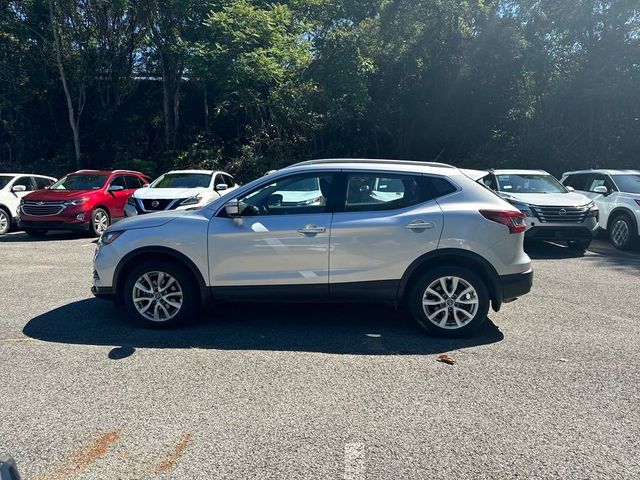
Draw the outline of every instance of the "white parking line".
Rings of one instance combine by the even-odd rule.
[[[349,443],[345,445],[345,461],[344,480],[363,480],[365,477],[365,447],[363,443]]]

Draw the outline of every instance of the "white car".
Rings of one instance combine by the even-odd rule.
[[[6,173],[0,173],[0,235],[7,233],[16,224],[17,220],[16,215],[21,198],[33,191],[45,188],[56,182],[56,178],[45,176],[28,174]]]
[[[516,207],[526,215],[527,227],[525,238],[529,240],[556,241],[563,241],[570,247],[584,251],[590,244],[598,229],[599,210],[592,200],[565,187],[548,172],[541,170],[518,170],[496,169],[485,172],[479,181]]]
[[[160,176],[149,185],[136,191],[129,199],[125,208],[125,213],[127,217],[159,211],[168,210],[182,210],[205,205],[238,187],[232,176],[225,172],[208,170],[174,170]]]
[[[640,236],[640,170],[584,170],[563,173],[562,182],[565,186],[572,188],[593,200],[600,210],[600,227],[608,232],[612,244],[618,249],[628,249],[638,244]]]

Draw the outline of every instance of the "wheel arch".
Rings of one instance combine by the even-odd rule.
[[[492,308],[498,312],[502,303],[502,292],[497,271],[486,259],[475,253],[464,250],[451,248],[432,251],[419,257],[410,264],[400,280],[396,297],[398,301],[404,303],[412,281],[426,270],[442,266],[449,265],[468,268],[480,276],[485,282],[490,296]]]
[[[112,214],[109,208],[105,205],[101,203],[96,205],[91,209],[91,215],[93,215],[93,212],[98,209],[100,209],[104,210],[107,213],[110,223],[113,218]]]
[[[616,207],[609,213],[607,223],[607,231],[610,231],[611,225],[613,221],[619,216],[624,214],[630,217],[633,224],[635,228],[636,233],[638,233],[638,223],[635,215],[632,211],[625,207]]]
[[[131,251],[122,258],[115,269],[113,289],[116,299],[120,300],[122,297],[124,285],[126,277],[136,265],[148,260],[168,260],[178,264],[185,268],[192,276],[198,286],[201,301],[204,303],[209,297],[209,290],[200,271],[192,260],[182,253],[171,248],[157,246],[159,247],[144,247]]]
[[[2,210],[8,215],[9,219],[9,230],[7,231],[11,231],[12,227],[16,224],[15,216],[10,210],[10,208],[4,204],[0,204],[0,209]]]

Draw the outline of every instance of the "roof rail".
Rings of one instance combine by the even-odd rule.
[[[130,172],[140,173],[138,172],[133,170],[121,169],[116,169],[115,171],[114,169],[112,173],[132,173]]]
[[[364,159],[360,158],[356,159],[342,158],[337,159],[317,159],[300,162],[290,165],[284,168],[299,166],[324,164],[339,163],[354,163],[359,164],[372,163],[394,165],[402,165],[425,166],[451,168],[457,168],[449,164],[434,162],[428,162],[405,160],[377,159]]]

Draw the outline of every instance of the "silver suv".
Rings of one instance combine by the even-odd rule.
[[[503,303],[529,292],[532,282],[531,261],[522,249],[526,218],[520,211],[451,165],[401,161],[349,160],[317,160],[299,163],[262,177],[204,206],[188,211],[170,211],[123,220],[107,230],[100,239],[95,256],[92,292],[98,297],[121,301],[132,317],[147,326],[162,327],[178,324],[193,318],[197,308],[210,300],[367,301],[406,305],[420,326],[432,333],[454,337],[472,332],[485,321],[490,304],[496,312]]]

